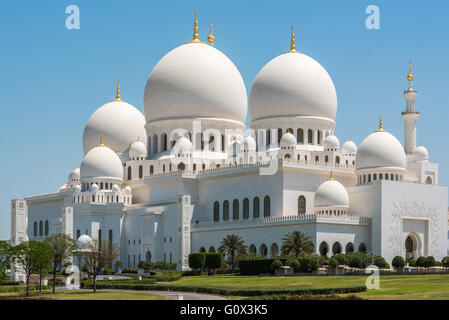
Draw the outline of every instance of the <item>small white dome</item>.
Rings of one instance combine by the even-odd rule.
[[[115,152],[102,144],[99,145],[91,150],[85,155],[80,167],[81,179],[86,178],[94,178],[103,177],[123,179],[123,169],[121,160]]]
[[[245,151],[249,152],[253,151],[256,151],[256,142],[253,137],[249,136],[246,136],[243,141],[244,152]]]
[[[147,149],[145,144],[139,139],[139,140],[132,143],[129,149],[129,157],[132,159],[139,157],[146,157],[147,155]]]
[[[120,100],[107,103],[94,112],[89,119],[84,129],[83,136],[83,148],[85,155],[98,144],[98,137],[103,136],[109,147],[114,151],[118,153],[122,153],[126,149],[130,143],[134,142],[137,137],[146,137],[146,131],[144,127],[146,123],[143,114],[133,106]]]
[[[330,150],[339,149],[340,145],[340,143],[339,139],[333,134],[326,137],[323,142],[323,146],[325,150]]]
[[[120,188],[117,184],[113,184],[112,189],[113,192],[119,192],[120,190]]]
[[[355,154],[357,151],[357,147],[355,143],[350,140],[349,140],[345,142],[342,147],[342,152],[345,154]]]
[[[130,186],[126,186],[124,189],[124,192],[128,194],[131,194],[132,190]]]
[[[344,207],[349,208],[349,197],[347,192],[344,186],[339,182],[335,180],[331,179],[331,180],[326,181],[319,186],[315,194],[314,201],[314,208],[321,207]]]
[[[85,234],[82,234],[76,241],[76,243],[81,247],[85,247],[92,243],[93,242],[92,238]]]
[[[297,142],[295,136],[289,132],[287,132],[281,137],[280,144],[281,148],[284,147],[290,147],[296,145]]]
[[[413,150],[412,155],[414,161],[424,161],[428,160],[429,156],[428,150],[423,146],[421,145]]]
[[[80,185],[76,185],[71,189],[76,192],[80,192],[81,190],[81,186]]]
[[[97,184],[95,183],[91,185],[91,191],[95,191],[94,192],[99,190],[99,188]]]
[[[370,134],[367,138],[366,137],[360,145],[355,158],[356,170],[372,168],[396,168],[405,169],[406,165],[406,156],[402,144],[392,135],[382,129],[380,129]]]
[[[79,183],[80,177],[80,168],[76,168],[69,174],[68,179],[68,184],[74,184]]]
[[[191,141],[187,138],[183,136],[177,140],[174,146],[171,151],[171,153],[176,155],[179,154],[183,155],[187,154],[191,154],[193,151],[193,145]]]
[[[302,53],[285,53],[275,58],[266,64],[258,74],[254,81],[250,92],[249,105],[249,111],[251,120],[282,117],[288,118],[303,117],[312,117],[323,118],[333,121],[335,118],[337,110],[337,96],[335,88],[331,78],[325,69],[316,61],[312,58]]]
[[[232,121],[243,125],[246,119],[247,107],[247,98],[246,89],[242,78],[237,68],[227,56],[212,46],[202,43],[186,43],[167,53],[156,65],[149,76],[144,93],[144,105],[145,117],[148,122],[162,120],[192,119],[196,118],[223,119]]]

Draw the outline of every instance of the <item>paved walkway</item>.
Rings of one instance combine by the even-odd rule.
[[[97,289],[97,291],[118,291],[139,292],[152,293],[163,296],[168,300],[228,300],[228,298],[223,296],[208,294],[197,293],[189,292],[163,291],[145,290],[129,290],[107,289]],[[93,289],[78,289],[81,290],[87,290],[91,291]]]

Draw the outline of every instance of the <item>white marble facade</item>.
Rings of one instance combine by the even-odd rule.
[[[349,140],[342,145],[334,133],[336,125],[337,95],[331,77],[317,61],[295,50],[294,40],[290,50],[267,63],[254,80],[248,100],[244,83],[236,66],[211,43],[204,43],[195,39],[172,50],[157,63],[148,79],[144,96],[144,114],[121,99],[118,85],[116,99],[102,106],[90,117],[83,134],[84,157],[79,168],[74,169],[67,181],[57,192],[12,201],[11,242],[16,244],[27,239],[43,240],[48,235],[63,232],[76,239],[85,234],[93,238],[114,241],[121,249],[123,266],[134,267],[142,260],[176,262],[179,269],[187,269],[189,252],[216,251],[224,237],[229,234],[241,235],[251,251],[269,257],[279,254],[284,234],[297,230],[307,232],[312,236],[316,253],[329,254],[364,249],[383,256],[390,262],[395,255],[433,255],[437,260],[448,254],[448,188],[438,184],[438,164],[429,162],[429,152],[422,146],[416,147],[416,126],[419,115],[414,106],[417,91],[412,88],[413,76],[411,69],[408,76],[409,86],[405,91],[406,109],[402,114],[405,126],[405,147],[373,119],[371,132],[359,147]],[[248,129],[244,124],[248,110],[251,121]]]

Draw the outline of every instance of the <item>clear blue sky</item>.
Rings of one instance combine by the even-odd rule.
[[[84,126],[92,112],[114,97],[116,79],[120,77],[122,98],[142,110],[144,87],[148,76],[159,59],[171,49],[191,39],[194,8],[199,10],[200,39],[207,40],[209,20],[213,19],[217,48],[226,54],[240,70],[248,91],[258,71],[271,59],[288,49],[291,23],[295,24],[297,49],[313,57],[325,67],[333,79],[338,95],[338,106],[336,134],[343,142],[349,137],[358,144],[376,128],[379,116],[383,116],[385,128],[403,141],[403,124],[400,114],[405,108],[402,91],[407,87],[408,60],[412,60],[415,77],[414,86],[418,90],[417,109],[421,114],[418,124],[418,140],[429,149],[431,161],[440,163],[440,184],[449,184],[449,172],[447,136],[449,128],[449,44],[448,40],[449,22],[449,1],[262,1],[258,0],[230,1],[102,1],[83,0],[62,1],[1,1],[0,37],[2,43],[0,53],[1,156],[2,180],[0,184],[0,239],[10,237],[10,200],[30,195],[54,192],[66,181],[67,176],[82,160],[82,135]],[[69,31],[65,27],[65,7],[74,3],[80,7],[81,29]],[[368,30],[365,26],[365,9],[370,3],[380,7],[380,30]]]

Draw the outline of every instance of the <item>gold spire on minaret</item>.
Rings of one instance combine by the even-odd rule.
[[[194,23],[194,29],[193,40],[190,42],[200,42],[199,37],[198,30],[199,30],[198,26],[198,22],[197,17],[198,13],[196,9],[194,13],[195,18]]]
[[[213,27],[212,20],[211,18],[210,27],[210,35],[209,33],[208,40],[209,44],[213,46],[215,39],[214,35],[213,34]]]
[[[120,87],[119,80],[117,80],[116,94],[116,98],[115,101],[121,101],[120,94]]]
[[[385,132],[385,130],[383,128],[382,117],[380,117],[379,122],[379,126],[378,130],[374,131],[377,132]]]
[[[101,136],[100,140],[100,144],[96,146],[99,147],[105,147],[103,139],[103,136]]]
[[[333,181],[334,179],[333,175],[333,171],[331,169],[330,174],[329,181]]]
[[[410,60],[409,65],[409,74],[407,76],[408,81],[413,81],[414,77],[413,73],[412,72],[412,64]]]
[[[295,43],[295,39],[294,26],[292,23],[291,30],[292,30],[291,35],[291,44],[289,53],[295,53],[299,52],[294,48],[296,48]]]

